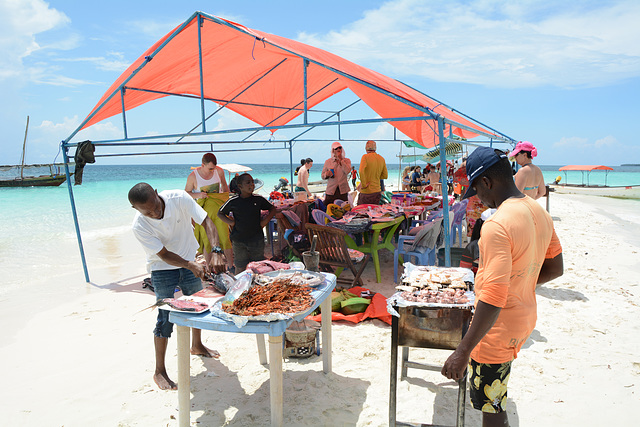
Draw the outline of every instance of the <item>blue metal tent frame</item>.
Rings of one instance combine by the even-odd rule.
[[[318,141],[335,141],[337,138],[325,139],[303,139],[302,136],[313,129],[325,127],[336,127],[338,132],[337,140],[345,141],[340,134],[341,126],[410,121],[425,121],[437,133],[441,156],[440,161],[444,169],[446,163],[445,146],[448,141],[470,145],[478,145],[504,143],[514,147],[516,140],[430,97],[459,115],[486,129],[491,130],[494,134],[486,133],[449,119],[424,106],[415,103],[368,82],[278,46],[277,47],[302,60],[304,64],[302,76],[304,92],[303,101],[294,107],[269,105],[265,107],[290,111],[296,109],[302,111],[302,121],[285,125],[245,127],[208,131],[205,123],[227,105],[237,103],[236,98],[282,63],[276,64],[231,100],[209,99],[203,96],[203,85],[201,23],[206,19],[227,26],[251,36],[256,37],[246,30],[232,25],[214,16],[196,11],[191,17],[173,31],[171,35],[150,54],[143,63],[126,78],[61,144],[67,178],[67,184],[79,249],[86,281],[90,281],[69,171],[69,150],[76,147],[79,143],[71,141],[90,119],[115,96],[121,96],[122,110],[123,139],[92,141],[96,149],[103,147],[159,147],[163,146],[178,147],[209,145],[211,149],[188,151],[184,149],[168,151],[148,151],[133,153],[95,154],[99,157],[153,155],[184,153],[201,153],[212,151],[213,144],[268,144],[277,146],[270,148],[247,148],[218,151],[288,150],[291,176],[293,182],[293,147],[295,142]],[[128,90],[150,90],[137,88],[127,87],[127,83],[151,61],[155,55],[181,31],[194,18],[198,19],[198,40],[201,96],[188,95],[176,93],[158,92],[164,95],[190,98],[200,101],[200,122],[188,132],[149,136],[129,137],[124,99]],[[309,96],[307,89],[307,66],[310,62],[345,77],[426,114],[426,116],[404,117],[381,117],[346,120],[341,119],[341,114],[362,100],[358,99],[336,111],[309,109],[307,103]],[[488,138],[488,141],[462,141],[444,136],[447,125],[465,129]],[[279,140],[251,140],[250,138],[261,131],[290,130],[302,130],[295,137]],[[211,140],[184,140],[190,138],[212,137],[236,134],[249,134],[241,138],[231,138],[225,141]],[[448,227],[444,227],[445,235],[445,264],[450,266],[450,243]],[[322,121],[309,121],[308,112],[328,114]],[[443,201],[448,199],[446,180],[446,175],[442,174]],[[214,112],[207,116],[206,111],[206,101],[213,102],[216,108]],[[448,223],[449,211],[448,203],[443,204],[445,223]],[[261,39],[262,43],[271,44],[268,40]]]

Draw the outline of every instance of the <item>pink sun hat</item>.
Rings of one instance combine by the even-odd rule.
[[[516,156],[520,151],[526,151],[531,152],[531,156],[532,158],[537,156],[537,149],[530,142],[526,141],[523,141],[519,142],[511,153],[507,156],[511,158]]]

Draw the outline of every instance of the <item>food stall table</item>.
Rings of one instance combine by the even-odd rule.
[[[394,218],[377,218],[372,221],[371,230],[373,235],[364,234],[365,242],[361,245],[357,245],[355,241],[347,236],[346,238],[347,246],[352,249],[358,250],[366,254],[372,254],[375,270],[377,283],[381,283],[381,275],[378,251],[382,249],[386,249],[393,253],[395,249],[392,240],[395,233],[401,223],[405,220],[405,215]],[[379,243],[379,238],[380,234],[383,230],[387,230],[383,241]]]
[[[266,361],[264,334],[269,334],[270,403],[271,409],[271,426],[279,426],[283,425],[283,376],[282,372],[283,364],[283,335],[288,325],[295,321],[301,321],[320,305],[322,312],[322,345],[323,371],[327,373],[331,372],[331,301],[329,297],[336,284],[336,276],[329,273],[322,273],[325,277],[324,282],[312,290],[312,295],[315,301],[310,308],[290,319],[269,322],[263,321],[250,321],[240,329],[234,323],[215,316],[209,311],[199,314],[171,311],[168,319],[177,326],[178,357],[178,388],[179,410],[179,427],[185,427],[190,425],[190,339],[189,328],[228,332],[257,334],[258,350],[260,363],[265,365]]]

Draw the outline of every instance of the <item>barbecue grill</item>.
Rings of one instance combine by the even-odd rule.
[[[402,347],[401,374],[401,380],[406,379],[408,368],[424,369],[440,372],[441,366],[430,364],[418,363],[409,361],[409,347],[455,350],[468,329],[472,315],[472,310],[471,306],[449,307],[410,305],[405,307],[401,306],[392,306],[398,313],[400,317],[392,316],[392,335],[389,410],[389,423],[391,427],[398,425],[408,425],[396,421],[398,346]],[[458,383],[458,394],[456,426],[464,426],[467,373]]]

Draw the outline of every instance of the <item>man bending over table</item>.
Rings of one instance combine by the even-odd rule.
[[[217,246],[218,236],[214,223],[204,210],[184,190],[167,190],[159,193],[146,183],[138,183],[128,192],[128,198],[133,208],[137,210],[133,223],[133,233],[145,250],[147,257],[147,268],[151,275],[151,280],[157,301],[166,298],[173,298],[175,288],[179,287],[184,295],[191,295],[202,289],[202,279],[209,268],[208,264],[202,265],[194,261],[199,245],[194,235],[191,220],[203,226],[212,245]],[[165,365],[165,357],[169,338],[173,329],[173,323],[169,322],[169,311],[159,309],[154,335],[155,359],[156,365],[153,379],[160,389],[177,389],[177,384],[168,377]],[[192,328],[192,337],[191,354],[219,358],[219,353],[204,346],[201,340],[201,330]]]
[[[479,267],[475,281],[476,307],[474,316],[468,331],[457,348],[446,361],[442,369],[442,374],[449,379],[460,380],[468,366],[470,377],[470,397],[474,408],[483,412],[483,426],[508,426],[508,419],[505,407],[507,396],[507,385],[510,375],[512,362],[533,330],[537,319],[536,286],[563,275],[562,248],[556,235],[551,217],[536,201],[520,192],[514,183],[510,164],[504,152],[488,147],[479,147],[474,150],[468,158],[466,167],[469,185],[463,199],[476,194],[483,203],[490,208],[497,208],[496,212],[483,223],[479,244]]]

